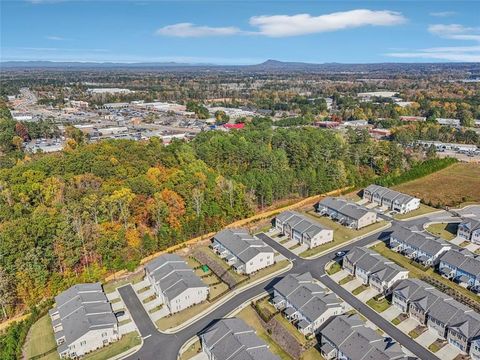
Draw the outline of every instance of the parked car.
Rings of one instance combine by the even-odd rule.
[[[345,256],[346,252],[344,251],[339,251],[335,253],[336,257],[341,257]]]
[[[120,317],[125,315],[125,311],[121,310],[122,311],[117,311],[115,314],[116,317]]]

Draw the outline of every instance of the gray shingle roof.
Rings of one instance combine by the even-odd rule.
[[[437,254],[443,249],[450,247],[452,245],[442,239],[426,235],[423,233],[413,232],[409,229],[404,227],[400,227],[395,230],[391,235],[391,237],[404,243],[411,247],[422,251],[432,256]]]
[[[383,199],[400,204],[406,204],[415,198],[407,194],[402,193],[394,190],[377,185],[370,185],[365,189],[373,194],[378,194]]]
[[[369,213],[373,213],[373,212],[364,207],[357,204],[353,202],[340,198],[331,197],[327,197],[319,202],[316,206],[324,206],[335,211],[353,219],[358,220],[364,216]]]
[[[266,343],[256,335],[255,331],[246,324],[243,320],[237,318],[221,319],[202,334],[203,346],[209,349],[214,356],[216,360],[280,360],[279,357],[271,353]]]
[[[440,261],[451,265],[480,279],[480,257],[472,253],[465,249],[459,250],[452,249],[443,254]]]
[[[186,290],[192,288],[208,287],[202,281],[179,255],[171,254],[165,254],[154,259],[145,266],[146,271],[154,280],[158,285],[160,289],[167,299],[172,300]]]
[[[311,322],[312,322],[319,318],[328,308],[341,306],[341,301],[334,293],[327,293],[326,289],[313,279],[310,273],[305,273],[300,275],[296,274],[290,274],[286,276],[281,280],[275,284],[273,288],[300,312],[306,318]]]
[[[261,240],[253,236],[245,229],[226,229],[219,232],[214,236],[214,240],[221,244],[225,248],[244,263],[248,262],[260,253],[274,253],[273,249]]]
[[[470,232],[475,230],[480,229],[480,220],[475,219],[471,218],[464,218],[461,224],[458,225],[462,227],[466,230],[470,231]]]
[[[356,315],[340,315],[335,317],[321,329],[320,333],[322,338],[321,343],[324,343],[324,337],[328,339],[338,349],[350,359],[359,360],[380,360],[407,359],[406,355],[398,344],[389,342],[373,330],[365,326],[364,322]]]
[[[276,220],[289,225],[293,229],[298,232],[302,234],[307,234],[312,238],[323,230],[332,230],[299,213],[291,211],[287,211],[280,214],[276,216]]]
[[[58,338],[65,336],[64,351],[72,343],[91,330],[110,328],[117,324],[117,320],[114,314],[100,283],[89,283],[87,284],[78,284],[72,287],[55,297],[56,304],[54,308],[49,311],[50,315],[58,313],[60,317],[55,323],[61,323],[64,330],[54,335]]]

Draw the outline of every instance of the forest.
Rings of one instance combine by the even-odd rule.
[[[34,304],[77,282],[100,280],[109,272],[120,269],[134,270],[142,257],[195,236],[217,230],[234,220],[246,217],[278,200],[321,193],[348,185],[362,186],[375,179],[398,175],[424,161],[421,153],[405,154],[400,146],[393,142],[373,141],[366,131],[350,131],[345,135],[315,128],[280,128],[273,130],[269,119],[256,118],[242,131],[223,132],[211,131],[200,133],[192,142],[176,141],[165,147],[157,137],[144,142],[124,140],[108,140],[96,143],[77,144],[72,140],[63,152],[49,154],[19,155],[19,149],[5,147],[4,156],[10,151],[15,153],[16,162],[0,169],[0,307],[2,316],[8,316],[20,308]]]

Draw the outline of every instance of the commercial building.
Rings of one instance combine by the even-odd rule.
[[[209,287],[205,284],[201,280],[180,256],[173,254],[166,254],[158,257],[148,263],[145,267],[146,278],[150,283],[155,293],[168,308],[171,313],[175,313],[202,302],[206,300],[209,292]]]
[[[465,287],[471,287],[480,288],[480,257],[465,249],[452,249],[449,250],[441,256],[438,269],[440,274],[456,282]]]
[[[362,247],[354,247],[343,258],[343,268],[359,279],[365,284],[371,286],[380,293],[387,293],[397,281],[408,278],[409,271],[399,266],[370,249]]]
[[[434,266],[438,264],[442,255],[452,248],[451,244],[440,238],[436,238],[417,232],[412,231],[409,229],[404,227],[400,227],[390,234],[389,247],[393,250],[402,254],[409,258],[426,266]]]
[[[57,350],[61,358],[76,358],[114,342],[120,338],[117,319],[105,294],[100,283],[86,283],[73,286],[55,297],[55,307],[50,310],[49,313],[52,323],[55,340],[58,346]]]
[[[411,196],[406,194],[377,185],[371,185],[364,189],[363,194],[363,198],[369,201],[377,204],[390,210],[395,211],[401,214],[407,213],[416,209],[420,207],[420,199]]]
[[[418,279],[406,279],[398,283],[395,287],[392,294],[392,301],[395,306],[415,320],[420,324],[426,326],[440,337],[447,340],[450,344],[456,347],[465,354],[469,354],[472,359],[480,360],[480,315],[470,308],[462,304],[436,289],[430,285]]]
[[[323,226],[317,222],[316,222],[297,212],[289,211],[284,211],[275,218],[274,223],[275,228],[285,235],[301,244],[306,244],[309,249],[333,241],[333,230]]]
[[[239,273],[246,274],[250,274],[274,264],[274,252],[272,248],[259,239],[253,236],[246,229],[225,229],[216,234],[213,238],[212,247],[214,251]]]
[[[471,218],[464,218],[462,222],[458,225],[457,236],[458,236],[466,240],[476,244],[480,244],[480,220],[475,219]]]
[[[328,216],[333,219],[346,226],[357,230],[374,223],[377,221],[377,213],[355,203],[341,198],[327,197],[316,204],[315,208],[318,214]]]
[[[316,333],[319,327],[328,319],[332,316],[337,315],[342,313],[344,309],[342,305],[342,301],[333,293],[329,292],[307,272],[303,274],[290,274],[286,276],[273,286],[273,295],[272,302],[276,309],[283,311],[285,317],[295,325],[299,331],[306,335]]]
[[[269,349],[268,345],[261,339],[257,335],[254,329],[248,326],[243,320],[236,318],[229,318],[220,320],[200,334],[200,338],[203,352],[209,360],[280,360],[280,358],[272,353]]]
[[[319,341],[320,351],[323,357],[327,360],[335,359],[344,360],[402,360],[413,359],[405,354],[399,344],[394,342],[390,339],[384,338],[372,329],[366,326],[357,314],[349,315],[345,314],[336,316],[324,326],[321,329],[319,333]]]

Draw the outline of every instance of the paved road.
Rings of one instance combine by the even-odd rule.
[[[155,359],[168,360],[175,360],[182,345],[188,340],[254,297],[269,290],[282,277],[289,273],[302,273],[308,271],[321,282],[394,339],[422,360],[439,360],[438,358],[402,332],[327,276],[324,269],[326,263],[334,259],[336,251],[348,251],[355,246],[364,246],[385,238],[398,226],[402,226],[410,228],[421,227],[423,223],[440,218],[449,218],[450,214],[446,213],[405,222],[393,221],[392,227],[330,252],[316,259],[309,260],[300,258],[264,234],[258,236],[280,253],[293,261],[293,267],[287,272],[276,278],[265,281],[240,293],[229,300],[204,317],[174,334],[167,334],[157,331],[134,292],[130,285],[118,289],[144,339],[144,343],[140,350],[125,359],[132,360],[151,360]]]

